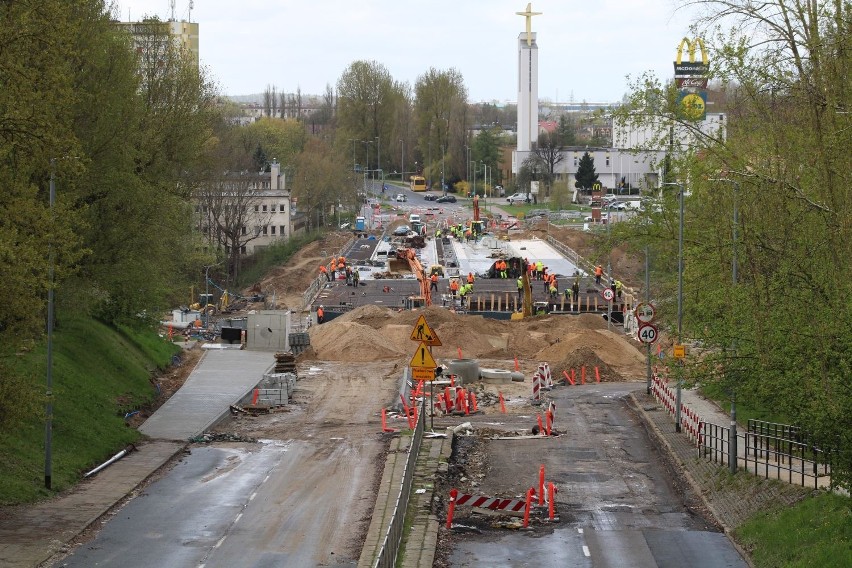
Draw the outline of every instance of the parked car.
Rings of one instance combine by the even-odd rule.
[[[395,195],[395,201],[398,202],[406,202],[407,200],[407,198],[405,194],[400,194],[402,193]]]
[[[448,194],[446,194],[436,199],[436,203],[456,203],[457,200],[455,196]]]
[[[522,203],[531,203],[531,198],[525,193],[516,193],[506,198],[511,205],[517,202]]]
[[[424,195],[424,200],[429,201],[436,201],[436,200],[438,196],[434,194],[430,193],[428,193]]]
[[[393,235],[396,236],[404,236],[411,232],[411,228],[407,225],[402,225],[393,230]]]

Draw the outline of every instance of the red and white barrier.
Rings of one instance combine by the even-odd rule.
[[[541,400],[542,376],[537,372],[533,375],[532,384],[532,398],[533,402],[540,402]]]

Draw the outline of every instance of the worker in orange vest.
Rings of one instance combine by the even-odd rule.
[[[596,285],[600,285],[602,276],[603,274],[603,268],[600,264],[595,267],[594,271],[595,277],[595,283]]]
[[[322,305],[320,305],[317,309],[317,323],[321,325],[324,321],[324,309]]]
[[[438,291],[438,286],[437,286],[439,278],[437,274],[438,273],[433,273],[430,278],[430,291],[433,290]]]
[[[459,284],[457,279],[452,279],[449,286],[450,292],[453,297],[455,297],[456,296],[459,289]]]
[[[336,279],[337,263],[337,262],[336,258],[333,258],[331,262],[331,279],[334,280]]]
[[[324,264],[322,266],[321,264],[319,269],[321,274],[322,274],[326,277],[327,281],[331,280],[328,270]]]
[[[467,276],[467,284],[473,285],[475,281],[475,278],[472,272],[468,272],[470,273]]]

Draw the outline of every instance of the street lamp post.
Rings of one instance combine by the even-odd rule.
[[[380,157],[380,137],[376,135],[375,139],[377,144],[377,174],[380,170],[381,172]],[[382,177],[382,182],[383,180],[383,175]]]
[[[476,195],[475,185],[476,171],[476,165],[475,161],[472,161],[471,163],[472,185],[472,195]]]
[[[738,282],[738,276],[737,272],[738,264],[737,250],[738,228],[738,196],[740,189],[740,184],[735,180],[724,178],[713,178],[708,181],[724,182],[733,184],[733,205],[732,248],[732,284],[735,289]],[[737,444],[736,397],[735,385],[731,386],[731,402],[730,421],[729,442],[728,446],[729,452],[729,467],[731,473],[736,473],[737,469],[737,457],[738,453]],[[736,357],[736,339],[732,340],[732,351]]]
[[[54,324],[54,290],[53,286],[54,274],[54,252],[51,244],[49,250],[48,287],[47,341],[46,401],[45,451],[44,483],[47,490],[51,489],[52,483],[52,420],[53,416],[52,393],[52,339]],[[52,220],[54,211],[55,199],[55,180],[56,158],[51,158],[50,163],[49,204]]]
[[[678,345],[682,344],[683,293],[683,246],[684,218],[684,187],[682,183],[678,182],[667,182],[662,184],[664,186],[677,186],[679,189],[679,220],[678,243],[678,280],[677,303],[677,331]],[[682,372],[682,366],[677,364],[678,374],[676,386],[676,417],[675,431],[680,433],[681,429]]]
[[[404,139],[400,139],[401,147],[401,181],[403,185],[405,185],[404,174],[405,174],[404,159],[405,154],[404,147]]]
[[[443,194],[445,191],[445,169],[444,171],[445,163],[445,146],[442,145],[441,150],[442,148],[442,158],[441,163],[442,161],[441,178],[441,190]]]

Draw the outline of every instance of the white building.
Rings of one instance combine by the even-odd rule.
[[[229,254],[232,247],[238,247],[240,254],[251,254],[275,242],[289,239],[292,233],[292,211],[290,195],[286,188],[286,180],[280,169],[280,164],[273,162],[270,172],[228,172],[203,180],[196,194],[196,209],[199,231],[206,236],[212,246],[223,249]]]

